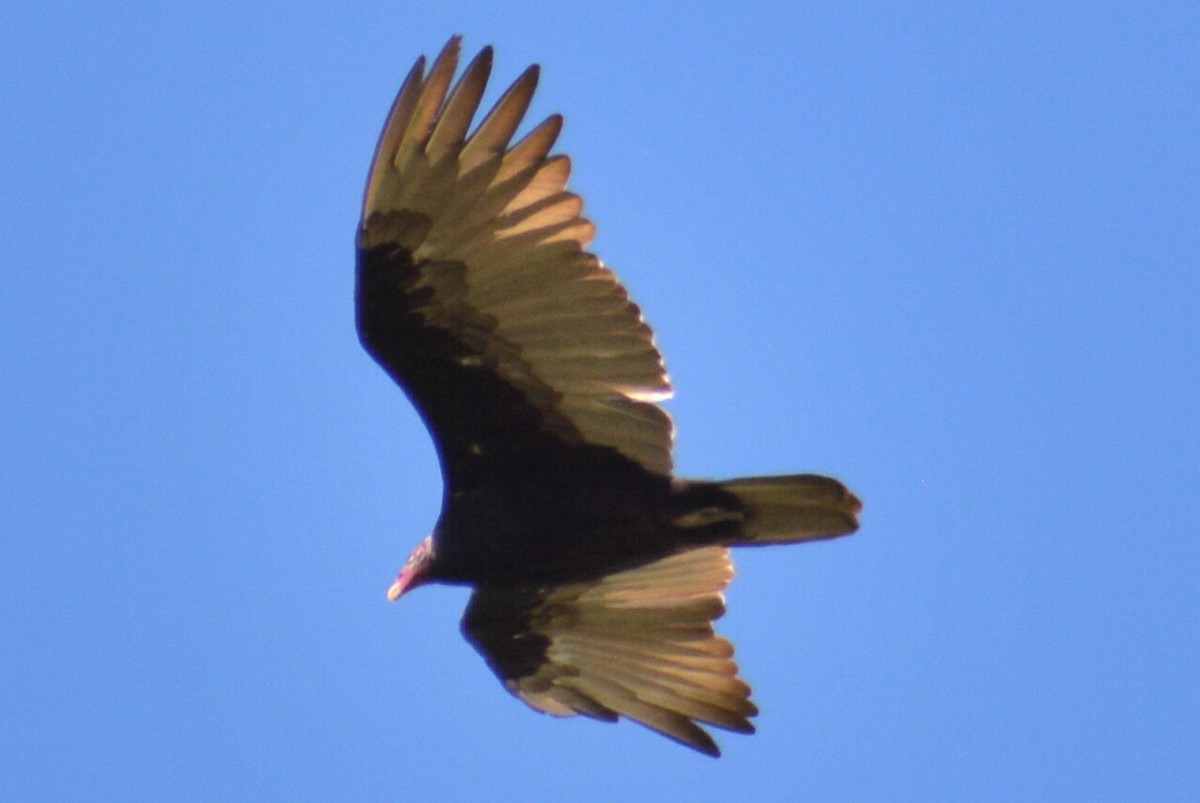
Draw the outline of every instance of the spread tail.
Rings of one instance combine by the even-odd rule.
[[[830,538],[853,533],[858,529],[858,515],[862,506],[858,498],[837,480],[819,475],[803,474],[738,479],[717,483],[720,490],[734,495],[745,508],[739,536],[729,545],[748,546],[787,543]]]

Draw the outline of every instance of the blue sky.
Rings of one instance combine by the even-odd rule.
[[[1200,789],[1200,604],[1195,491],[1200,482],[1200,257],[1200,16],[1194,4],[659,4],[632,12],[558,3],[205,4],[203,8],[54,2],[0,10],[0,252],[0,410],[0,734],[0,785],[12,799],[346,800],[1193,799]],[[353,237],[365,173],[385,111],[411,62],[459,32],[469,53],[490,42],[498,49],[491,99],[531,61],[544,65],[534,117],[562,111],[576,188],[600,230],[594,248],[623,278],[656,330],[674,381],[679,473],[713,477],[814,470],[842,477],[866,502],[861,534],[835,542],[742,554],[723,623],[762,710],[757,736],[718,735],[726,756],[711,762],[638,727],[541,718],[507,695],[456,629],[466,590],[426,588],[389,607],[383,595],[408,551],[434,523],[441,487],[431,443],[412,409],[357,344],[352,321]]]

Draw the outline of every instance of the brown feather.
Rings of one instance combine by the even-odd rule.
[[[462,151],[461,161],[466,172],[503,151],[507,147],[527,110],[538,82],[539,70],[538,65],[532,65],[515,81],[486,116]],[[550,142],[558,136],[556,131]]]
[[[464,634],[478,648],[509,689],[535,708],[562,713],[561,705],[583,714],[592,704],[634,720],[704,752],[716,751],[715,745],[693,720],[738,732],[754,731],[747,718],[758,712],[749,699],[750,688],[738,678],[729,643],[714,634],[711,622],[725,611],[721,593],[733,576],[727,549],[696,549],[588,583],[540,589],[476,591],[463,621]],[[543,645],[539,651],[515,653],[509,652],[514,645]]]
[[[704,483],[672,479],[672,420],[657,404],[673,392],[651,330],[615,275],[586,248],[596,233],[579,197],[568,189],[571,160],[552,153],[563,119],[552,115],[511,145],[530,105],[540,71],[527,68],[471,132],[491,73],[492,50],[481,50],[454,84],[461,42],[454,36],[426,72],[423,58],[409,71],[390,110],[368,174],[358,235],[357,309],[359,334],[365,347],[406,391],[433,434],[446,482],[445,504],[436,532],[416,549],[388,597],[430,580],[475,584],[461,628],[510,692],[543,713],[614,721],[623,716],[711,756],[720,752],[700,723],[748,734],[757,711],[727,642],[712,625],[725,611],[724,591],[733,576],[728,545],[779,543],[840,535],[855,530],[860,503],[840,482],[810,474]]]

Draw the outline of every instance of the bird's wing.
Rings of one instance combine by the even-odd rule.
[[[610,722],[623,715],[697,750],[716,757],[720,752],[711,737],[697,722],[750,734],[754,729],[748,718],[756,714],[748,685],[738,678],[731,643],[714,633],[712,622],[725,612],[723,591],[734,574],[727,548],[713,547],[688,551],[591,582],[536,588],[479,588],[472,597],[462,622],[463,631],[509,691],[537,710],[559,716],[585,715]]]
[[[358,240],[358,328],[364,346],[407,392],[432,432],[448,479],[464,479],[483,466],[510,471],[529,464],[547,465],[546,452],[582,444],[606,448],[658,475],[671,472],[672,423],[654,403],[670,396],[670,385],[650,330],[618,281],[586,247],[595,227],[581,216],[582,200],[565,189],[570,167],[567,157],[548,155],[562,124],[558,115],[547,119],[511,148],[509,143],[528,106],[537,81],[537,66],[526,69],[469,137],[467,133],[490,75],[491,50],[482,50],[451,90],[460,43],[452,38],[426,76],[421,58],[400,89],[379,141],[366,187]]]

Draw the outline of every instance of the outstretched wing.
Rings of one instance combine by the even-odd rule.
[[[728,549],[713,547],[689,551],[591,582],[539,588],[481,588],[474,593],[463,619],[463,632],[510,691],[537,710],[557,716],[583,715],[612,722],[623,715],[708,755],[719,756],[719,748],[697,721],[746,734],[755,730],[748,718],[756,714],[748,685],[738,678],[731,643],[716,635],[711,622],[725,612],[723,591],[734,574]]]
[[[569,448],[584,444],[608,449],[654,473],[669,474],[672,426],[668,416],[652,403],[670,396],[670,387],[650,330],[612,273],[585,249],[595,227],[581,216],[582,199],[566,190],[570,160],[548,154],[562,126],[558,115],[545,120],[514,146],[508,145],[528,106],[537,81],[537,66],[525,71],[470,136],[466,136],[490,75],[491,49],[484,49],[471,63],[451,92],[460,43],[452,38],[426,77],[421,58],[402,85],[379,141],[366,188],[358,239],[357,325],[364,346],[406,391],[433,433],[448,481],[464,482],[486,470],[512,471],[531,464],[554,470],[552,454],[569,455]]]

